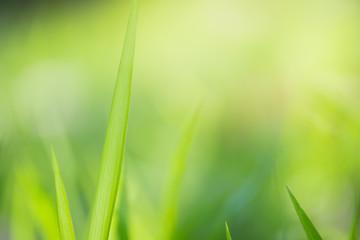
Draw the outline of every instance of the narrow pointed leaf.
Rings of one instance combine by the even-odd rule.
[[[184,131],[183,135],[180,140],[177,150],[174,157],[168,177],[166,189],[165,188],[163,215],[162,231],[162,235],[161,239],[165,240],[172,239],[173,230],[176,222],[177,208],[177,201],[181,184],[185,170],[186,164],[187,155],[190,149],[192,141],[194,137],[199,115],[200,109],[200,104],[196,109]]]
[[[320,235],[314,226],[309,218],[299,204],[295,197],[292,193],[288,187],[287,186],[287,190],[292,202],[295,209],[308,239],[311,240],[320,240],[322,239]]]
[[[349,240],[357,240],[358,230],[359,219],[360,211],[360,202],[358,199],[357,201],[357,205],[354,214],[353,221],[351,226],[351,230],[349,238]]]
[[[225,222],[226,232],[226,236],[227,240],[232,240],[228,226],[227,222]]]
[[[126,240],[128,239],[127,232],[127,224],[126,220],[127,220],[126,198],[126,193],[125,176],[126,168],[124,165],[125,162],[123,162],[122,171],[119,184],[116,203],[115,202],[114,212],[111,225],[110,230],[109,240],[115,240],[119,239],[122,240]]]
[[[51,146],[52,162],[53,170],[55,182],[56,196],[57,201],[58,221],[59,227],[60,239],[67,240],[69,240],[76,239],[73,227],[72,220],[69,207],[66,193],[62,180],[58,164],[55,153],[52,147]]]
[[[137,12],[137,0],[133,0],[124,44],[114,93],[104,146],[97,190],[95,198],[90,226],[89,240],[99,240],[108,239],[118,188],[121,171],[125,145],[125,141],[128,121],[130,103],[131,85],[135,45],[135,39]]]

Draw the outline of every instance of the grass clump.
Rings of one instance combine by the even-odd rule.
[[[118,72],[110,113],[101,162],[98,184],[93,207],[92,212],[88,237],[89,240],[105,240],[109,238],[111,225],[119,225],[114,216],[115,206],[120,193],[119,184],[122,170],[127,129],[129,115],[133,66],[134,62],[135,42],[138,5],[137,0],[133,0],[125,39]],[[194,137],[199,115],[200,105],[196,109],[184,132],[173,160],[165,191],[162,213],[162,231],[160,239],[165,240],[172,239],[176,222],[178,201],[180,186],[184,176],[187,160],[187,155],[190,149],[191,143]],[[64,187],[55,153],[51,146],[52,161],[55,183],[59,230],[61,239],[71,240],[76,239],[66,192]],[[322,238],[288,187],[287,188],[288,193],[308,239],[311,240],[321,240]],[[351,240],[357,239],[357,228],[359,221],[359,206],[355,213],[349,238]],[[232,240],[227,222],[225,222],[226,240]],[[122,239],[128,238],[126,228]],[[126,222],[122,218],[121,221]]]
[[[131,89],[131,83],[133,67],[135,44],[137,13],[137,0],[133,0],[129,21],[121,58],[111,109],[101,163],[98,185],[94,203],[89,233],[89,240],[107,239],[108,237],[118,191],[125,145],[130,103]]]
[[[117,77],[106,135],[102,158],[97,190],[93,207],[88,239],[93,240],[97,240],[108,239],[116,200],[118,191],[121,172],[124,153],[125,143],[129,113],[131,90],[131,83],[133,68],[135,46],[135,42],[137,15],[137,0],[133,0],[125,39]],[[52,148],[53,163],[57,200],[59,226],[61,239],[75,239],[75,236],[72,224],[70,212],[64,186],[62,182],[59,169],[54,151]]]

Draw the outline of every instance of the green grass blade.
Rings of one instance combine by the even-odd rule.
[[[196,109],[186,127],[182,137],[181,138],[171,166],[171,168],[168,176],[167,185],[165,189],[163,214],[162,231],[162,235],[161,239],[165,240],[172,239],[173,230],[175,225],[177,212],[177,201],[181,184],[185,170],[186,164],[187,155],[190,149],[192,141],[194,137],[197,123],[198,121],[200,109],[200,104]]]
[[[354,214],[353,221],[351,226],[350,237],[349,235],[349,240],[357,240],[358,230],[359,219],[360,213],[360,202],[358,199],[357,201],[356,208]]]
[[[114,212],[111,225],[110,230],[109,240],[118,240],[116,239],[124,240],[128,239],[127,234],[127,227],[126,223],[127,217],[127,210],[124,206],[126,199],[125,180],[126,174],[125,176],[126,166],[125,168],[124,163],[123,161],[122,171],[119,184],[116,203],[115,202]],[[126,234],[126,235],[123,234],[124,229]]]
[[[66,193],[61,177],[59,168],[55,153],[53,148],[51,146],[52,162],[53,170],[55,182],[56,196],[57,202],[58,220],[60,236],[60,239],[70,240],[72,239],[76,239],[75,236],[69,207]]]
[[[228,226],[227,222],[225,222],[226,234],[226,236],[227,240],[232,240]]]
[[[114,93],[109,120],[103,152],[98,185],[94,204],[90,226],[89,239],[94,240],[99,240],[108,239],[118,188],[124,152],[127,127],[130,103],[131,88],[131,84],[135,45],[136,21],[137,17],[137,0],[133,0],[124,44]]]
[[[129,227],[127,219],[128,219],[128,206],[126,194],[126,186],[123,187],[123,193],[120,202],[119,210],[118,214],[119,214],[117,227],[120,239],[121,240],[128,240],[129,238]]]
[[[320,235],[314,226],[309,218],[299,204],[295,197],[292,193],[290,189],[287,186],[287,190],[292,202],[295,209],[305,232],[309,240],[320,240],[322,239]]]

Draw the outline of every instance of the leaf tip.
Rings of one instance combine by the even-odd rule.
[[[231,240],[232,239],[231,236],[230,231],[228,226],[227,221],[225,221],[225,225],[226,233],[227,240]]]
[[[51,157],[52,155],[51,159],[52,157],[52,166],[54,174],[55,179],[58,175],[59,173],[60,175],[59,171],[59,167],[56,156],[55,151],[52,145],[50,145]]]

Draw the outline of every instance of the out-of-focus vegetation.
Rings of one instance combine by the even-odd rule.
[[[121,187],[122,191],[113,238],[140,240],[156,239],[161,235],[163,226],[164,194],[173,160],[192,111],[201,99],[203,103],[194,138],[186,162],[178,196],[172,239],[225,239],[224,220],[228,222],[233,239],[305,239],[304,233],[285,189],[285,184],[289,185],[324,239],[347,239],[354,210],[354,199],[359,190],[360,148],[360,3],[354,0],[270,1],[224,0],[150,1],[140,0],[131,106]],[[17,1],[0,1],[0,239],[58,239],[56,201],[49,144],[55,148],[78,239],[86,239],[90,222],[90,211],[94,201],[106,128],[129,9],[130,1]]]

